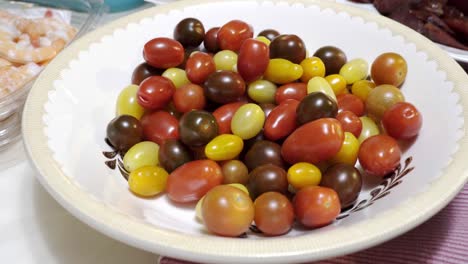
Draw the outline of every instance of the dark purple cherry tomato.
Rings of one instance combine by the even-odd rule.
[[[332,118],[336,117],[338,111],[338,107],[335,101],[330,97],[324,93],[320,92],[312,92],[302,99],[297,108],[297,122],[301,125],[306,123],[312,121],[322,118]]]
[[[215,137],[218,135],[218,126],[215,117],[211,113],[204,111],[198,110],[194,110],[184,114],[179,122],[180,138],[183,143],[190,147],[197,147],[205,145]]]
[[[237,73],[230,71],[217,71],[208,76],[208,77],[204,84],[205,94],[206,97],[213,102],[225,104],[237,101],[240,97],[244,95],[246,87],[245,83],[241,76]]]
[[[365,111],[365,106],[363,101],[357,96],[353,94],[342,94],[337,96],[337,102],[339,111],[350,111],[357,115],[358,116],[363,116]]]
[[[176,89],[172,81],[166,77],[160,76],[151,76],[146,79],[141,83],[139,88],[137,92],[137,99],[139,104],[143,107],[147,109],[162,109],[168,105],[171,100],[174,93]]]
[[[207,31],[204,38],[204,45],[205,49],[209,52],[214,53],[218,52],[219,50],[217,39],[218,32],[220,28],[221,27],[214,27]]]
[[[414,105],[406,102],[399,102],[387,109],[384,114],[382,121],[383,126],[386,132],[391,136],[397,139],[409,139],[415,137],[419,132],[422,126],[422,116],[419,112]]]
[[[362,178],[360,172],[353,166],[348,164],[340,163],[341,164],[336,164],[328,168],[324,174],[321,179],[320,185],[326,187],[330,188],[336,191],[340,200],[341,208],[345,208],[353,204],[359,195],[362,187]]]
[[[258,34],[258,36],[262,36],[270,40],[270,41],[274,41],[272,40],[281,34],[276,30],[272,29],[266,29],[262,31]]]
[[[218,39],[218,45],[221,50],[231,50],[235,52],[239,51],[242,44],[245,40],[253,37],[253,28],[248,24],[242,21],[238,20],[232,20],[227,23],[220,28],[218,32],[217,41]]]
[[[340,49],[336,47],[332,46],[325,46],[320,48],[312,55],[321,59],[325,66],[326,72],[326,76],[339,73],[340,70],[343,65],[347,62],[347,58],[344,52]]]
[[[294,99],[298,101],[301,101],[307,94],[307,84],[305,83],[299,82],[301,83],[293,83],[285,84],[279,87],[276,92],[275,98],[276,104],[280,104],[284,101],[290,99]]]
[[[204,92],[203,88],[196,84],[192,84],[190,83],[177,88],[173,96],[173,102],[175,107],[178,112],[183,113],[188,112],[192,110],[201,110],[205,107],[206,103]]]
[[[244,160],[245,165],[247,166],[250,171],[254,169],[259,166],[266,164],[273,164],[280,167],[284,168],[285,164],[281,156],[281,146],[277,143],[266,140],[260,140],[255,142],[245,155]]]
[[[161,38],[156,38],[149,41],[145,44],[143,52],[143,56],[146,62],[152,66],[157,68],[164,69],[175,67],[181,64],[184,60],[184,47],[177,41],[169,38],[159,37]]]
[[[389,136],[385,135],[376,135],[371,137],[370,137],[363,141],[360,147],[358,155],[358,159],[361,165],[365,172],[371,175],[379,176],[383,176],[394,171],[400,162],[401,156],[401,151],[398,144],[396,140]]]
[[[345,132],[349,132],[351,133],[357,138],[359,137],[362,130],[362,122],[358,116],[352,112],[350,111],[342,111],[337,114],[336,119],[341,123],[342,127]]]
[[[122,151],[126,151],[134,145],[140,142],[143,138],[143,132],[142,127],[139,120],[132,116],[128,115],[122,115],[117,117],[110,121],[107,127],[107,138],[113,147],[118,150]]]
[[[197,47],[203,42],[205,35],[205,30],[202,22],[195,18],[185,18],[177,24],[174,30],[174,39],[178,41],[185,47]]]
[[[296,64],[300,63],[305,59],[306,55],[306,50],[305,45],[301,38],[296,35],[292,35],[284,34],[285,35],[280,35],[273,39],[269,46],[270,50],[270,58],[282,58],[290,61]]]
[[[281,151],[282,157],[290,164],[294,164],[300,162],[307,162],[315,164],[329,159],[336,155],[341,148],[344,138],[344,132],[338,120],[330,118],[323,118],[307,123],[294,131],[283,143]]]
[[[167,180],[166,191],[170,199],[175,202],[184,203],[193,202],[197,201],[205,195],[212,188],[221,184],[223,179],[221,168],[217,163],[211,160],[196,160],[184,164],[173,171],[169,176]]]
[[[149,65],[149,64],[145,62],[140,64],[134,69],[132,76],[132,84],[139,85],[140,85],[142,81],[151,76],[155,76],[160,75],[162,74],[164,70],[155,68]]]
[[[249,83],[254,81],[260,78],[264,73],[269,63],[269,50],[268,46],[264,43],[260,41],[253,39],[246,39],[240,47],[237,64],[237,69],[239,73],[243,78],[245,82]]]
[[[255,198],[264,193],[269,192],[277,192],[285,194],[287,193],[288,189],[287,173],[283,168],[272,164],[265,164],[258,167],[251,171],[249,175],[249,179],[248,188],[252,197]]]
[[[232,118],[235,113],[239,108],[240,107],[246,103],[244,102],[235,102],[227,104],[226,104],[216,109],[213,113],[213,115],[216,119],[218,126],[219,130],[219,134],[230,134],[231,132],[231,122]]]
[[[288,198],[282,194],[277,192],[266,192],[259,196],[254,202],[255,212],[254,220],[257,227],[264,234],[270,236],[275,236],[287,233],[291,228],[294,221],[294,208]]]
[[[199,84],[203,84],[210,74],[216,71],[215,63],[212,57],[206,53],[202,52],[196,52],[189,57],[186,63],[185,72],[186,70],[187,77],[192,83]]]
[[[178,140],[174,139],[165,139],[161,145],[158,153],[158,157],[160,165],[169,173],[173,171],[177,168],[186,163],[192,161],[192,156],[190,150],[185,146]]]
[[[141,122],[143,129],[144,138],[147,140],[152,141],[160,145],[167,139],[178,139],[179,135],[178,120],[173,116],[167,112],[163,111],[158,111],[146,114],[141,117]]]
[[[297,119],[296,110],[299,104],[299,101],[291,99],[285,101],[276,107],[266,119],[264,126],[264,134],[267,139],[274,141],[281,139],[288,136],[290,134],[297,128]]]

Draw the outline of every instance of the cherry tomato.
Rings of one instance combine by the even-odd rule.
[[[216,137],[207,144],[205,148],[205,153],[206,157],[212,160],[219,161],[226,160],[230,160],[236,158],[241,152],[243,148],[243,140],[239,137],[235,135],[228,134],[224,134]]]
[[[350,111],[342,111],[337,114],[336,118],[340,123],[341,124],[344,131],[352,133],[355,137],[359,137],[361,133],[362,129],[362,123],[360,118],[354,113]]]
[[[139,104],[143,107],[147,109],[161,109],[165,107],[171,100],[176,88],[170,79],[160,76],[151,76],[143,81],[140,86],[137,93],[137,99]]]
[[[173,100],[175,108],[178,112],[183,113],[188,112],[192,110],[200,110],[204,108],[206,104],[206,101],[204,95],[204,91],[202,87],[198,85],[194,84],[188,84],[184,85],[176,90],[173,96]]]
[[[238,136],[245,140],[255,137],[262,129],[265,121],[265,114],[261,108],[261,107],[255,104],[249,103],[245,104],[238,108],[233,117],[231,123],[231,129],[233,133]]]
[[[139,168],[146,166],[156,166],[159,164],[158,155],[159,149],[159,145],[153,142],[148,141],[144,141],[136,144],[131,147],[125,154],[123,160],[123,164],[125,169],[129,172],[131,172]]]
[[[275,58],[281,58],[289,61],[296,64],[300,63],[305,59],[306,55],[306,50],[305,45],[302,39],[296,35],[290,34],[284,34],[276,37],[272,40],[269,46],[270,52],[270,58],[274,59]]]
[[[340,70],[339,74],[344,77],[347,83],[348,84],[352,84],[356,82],[357,81],[365,79],[368,75],[368,63],[364,59],[360,59],[358,58],[347,62]]]
[[[276,90],[275,99],[275,100],[277,104],[281,104],[283,102],[288,99],[294,99],[298,101],[301,101],[307,94],[307,84],[303,83],[289,83],[281,86]]]
[[[311,78],[316,77],[324,77],[325,75],[325,66],[321,59],[317,57],[311,57],[303,60],[300,64],[302,66],[303,70],[303,74],[301,77],[301,81],[305,83],[307,83]]]
[[[377,176],[383,176],[391,172],[396,169],[400,162],[401,156],[401,151],[398,144],[396,140],[389,136],[385,135],[377,135],[369,138],[364,141],[361,145],[358,156],[359,161],[364,170],[369,174]]]
[[[325,78],[319,77],[317,77],[319,76],[311,78],[307,84],[307,93],[309,94],[315,92],[320,92],[325,94],[329,96],[333,101],[337,102],[337,99],[335,94],[332,88],[328,82]]]
[[[161,76],[165,77],[172,81],[172,82],[176,88],[176,89],[181,87],[182,86],[190,83],[190,80],[188,79],[186,71],[182,69],[178,68],[169,68],[163,72]]]
[[[167,139],[179,139],[179,122],[175,117],[164,111],[157,111],[155,112],[146,114],[142,116],[141,122],[143,129],[144,139],[152,141],[160,145]]]
[[[180,138],[183,143],[190,147],[199,147],[205,145],[218,135],[218,126],[216,120],[212,114],[206,111],[198,110],[194,110],[184,114],[181,118],[179,122]],[[204,152],[204,148],[202,151]]]
[[[168,173],[162,168],[155,166],[146,166],[137,169],[131,172],[129,176],[128,181],[129,187],[132,192],[138,195],[145,197],[149,197],[154,196],[164,191],[166,187],[167,177],[168,179]]]
[[[219,51],[219,49],[217,39],[218,32],[220,28],[221,27],[214,27],[210,29],[205,33],[205,34],[203,43],[205,48],[208,52],[215,53]]]
[[[138,102],[137,98],[137,94],[139,87],[136,85],[129,85],[121,91],[118,97],[116,105],[116,116],[125,115],[129,115],[134,117],[139,120],[143,114],[145,110]]]
[[[246,87],[245,83],[241,76],[237,73],[230,71],[221,70],[223,71],[217,71],[208,76],[207,80],[205,81],[204,86],[205,96],[210,100],[214,102],[223,104],[237,101],[240,97],[244,95]]]
[[[159,37],[151,40],[147,42],[144,46],[143,52],[143,56],[147,63],[156,68],[166,69],[180,65],[184,60],[184,48],[181,43],[175,40],[168,38],[163,37]]]
[[[360,119],[362,124],[362,128],[361,133],[358,138],[359,142],[361,143],[366,139],[372,136],[380,134],[380,130],[376,123],[369,117],[368,116],[364,116],[359,118]]]
[[[185,18],[178,23],[175,28],[173,33],[174,39],[178,41],[185,47],[197,47],[203,42],[205,35],[205,30],[202,22],[195,18]]]
[[[393,85],[399,87],[404,81],[406,77],[407,73],[407,64],[405,59],[401,55],[391,52],[380,54],[372,63],[371,70],[371,75],[372,79],[377,85],[384,84],[388,84]]]
[[[275,107],[271,112],[266,119],[264,126],[264,134],[267,139],[274,141],[285,137],[292,133],[296,129],[297,125],[297,119],[296,110],[299,104],[299,101],[291,99],[285,101],[281,104]]]
[[[267,80],[264,80],[260,79],[249,84],[247,92],[250,98],[254,101],[258,103],[265,104],[271,104],[275,102],[275,98],[277,87],[275,84]]]
[[[166,139],[160,146],[158,155],[158,159],[160,164],[166,171],[171,172],[180,166],[188,162],[192,161],[192,156],[188,148],[184,146],[181,142],[175,139]]]
[[[289,184],[296,190],[299,190],[307,186],[316,186],[320,183],[322,175],[320,169],[314,165],[310,163],[304,162],[300,162],[295,164],[288,169],[288,174],[287,176]]]
[[[404,102],[405,98],[400,89],[392,85],[379,85],[373,89],[369,94],[365,106],[369,117],[371,117],[375,122],[380,122],[383,116],[385,111],[395,104],[399,102]]]
[[[330,224],[339,214],[341,209],[338,194],[333,189],[325,187],[315,186],[310,186],[300,189],[294,198],[293,202],[296,218],[305,228],[315,228],[324,226]]]
[[[285,167],[284,161],[281,156],[281,146],[277,143],[266,140],[258,140],[252,145],[245,155],[244,162],[247,167],[251,171],[258,167],[262,165],[269,164],[273,164],[283,168]]]
[[[248,24],[242,21],[238,20],[232,20],[227,23],[220,28],[218,32],[217,41],[218,39],[218,44],[221,50],[229,50],[237,52],[245,40],[253,37],[253,31],[252,27]]]
[[[271,41],[275,38],[281,34],[276,30],[272,29],[264,29],[266,30],[262,30],[258,35],[258,36],[262,36],[266,38]]]
[[[202,205],[202,216],[205,226],[209,231],[222,236],[235,237],[242,234],[248,230],[254,218],[254,206],[252,201],[248,195],[243,191],[235,187],[227,185],[222,185],[214,188],[205,195]]]
[[[288,198],[282,194],[277,192],[268,192],[259,196],[254,202],[255,212],[254,220],[258,229],[268,236],[275,236],[285,234],[291,229],[294,219],[294,210],[292,205]]]
[[[145,62],[140,64],[134,69],[132,76],[132,84],[139,85],[145,79],[151,76],[161,75],[164,70],[155,68],[148,64],[148,63]]]
[[[372,89],[376,87],[376,85],[374,82],[367,80],[359,80],[352,85],[351,90],[352,94],[356,95],[358,97],[364,102],[366,101],[369,94],[372,90]]]
[[[230,134],[231,132],[231,122],[232,118],[237,110],[243,105],[246,103],[242,102],[235,102],[233,103],[226,104],[222,106],[221,106],[214,111],[213,114],[217,122],[219,129],[219,134]]]
[[[225,184],[235,183],[246,184],[248,183],[249,177],[248,169],[245,164],[241,161],[237,160],[230,160],[222,164],[223,182]]]
[[[281,151],[282,156],[288,163],[293,164],[300,162],[318,163],[333,157],[340,150],[344,137],[344,133],[340,124],[336,119],[328,118],[323,118],[305,124],[294,131],[283,143]]]
[[[197,84],[201,84],[205,82],[209,75],[216,71],[215,63],[212,57],[206,53],[202,52],[195,52],[188,58],[186,64],[185,68],[188,79],[193,83]]]
[[[422,116],[415,106],[409,103],[405,102],[397,103],[385,111],[382,121],[383,126],[386,132],[391,136],[397,139],[409,139],[415,137],[419,132],[422,126]]]
[[[264,75],[264,79],[268,80],[275,83],[282,84],[290,83],[298,79],[302,76],[303,72],[302,68],[299,64],[295,64],[285,59],[279,58],[270,59],[269,63]]]
[[[320,48],[315,52],[313,56],[315,56],[321,59],[325,66],[326,71],[326,75],[335,74],[337,74],[340,70],[343,65],[347,62],[347,58],[344,52],[340,49],[336,47],[332,46],[325,46]]]
[[[336,117],[338,111],[338,107],[335,101],[330,97],[324,93],[320,92],[312,92],[302,99],[298,106],[296,111],[297,115],[297,122],[301,125],[306,123],[312,121],[322,118],[332,118]]]
[[[353,165],[343,164],[336,164],[328,168],[324,174],[320,185],[326,187],[330,188],[336,191],[338,195],[341,204],[341,208],[345,208],[352,205],[358,197],[362,187],[362,178],[360,173]]]
[[[139,120],[132,116],[128,115],[122,115],[117,117],[110,121],[108,125],[106,130],[107,138],[113,147],[117,149],[117,150],[126,151],[134,145],[141,141],[143,138],[143,129],[141,124]]]
[[[238,73],[242,76],[245,82],[249,83],[258,79],[262,76],[267,68],[269,61],[269,51],[268,46],[264,43],[260,41],[253,39],[246,39],[243,43],[240,48],[238,57],[237,66]]]
[[[325,78],[330,85],[335,95],[339,95],[347,92],[347,85],[346,81],[343,76],[342,76],[338,74],[332,74],[325,77]]]
[[[272,191],[281,193],[285,194],[288,190],[288,185],[287,174],[285,170],[281,167],[271,164],[265,164],[258,167],[251,171],[249,175],[249,179],[248,188],[252,197],[257,197],[263,193]]]
[[[336,155],[331,159],[330,159],[328,163],[330,164],[341,163],[349,164],[354,166],[358,158],[359,148],[360,148],[360,144],[358,140],[354,135],[349,132],[345,132],[345,135],[344,140],[340,149]]]
[[[337,100],[339,111],[350,111],[354,113],[355,115],[360,116],[364,115],[365,108],[364,103],[360,98],[352,94],[342,94],[338,96],[337,95]]]
[[[183,203],[198,201],[202,197],[210,190],[214,187],[221,184],[223,179],[221,168],[216,162],[209,160],[196,160],[184,164],[173,171],[168,177],[166,190],[169,198],[173,201]]]

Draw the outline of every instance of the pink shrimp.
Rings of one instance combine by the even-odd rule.
[[[3,67],[0,67],[0,98],[13,92],[18,89],[22,88],[24,86],[36,77],[38,73],[42,70],[42,66],[40,66],[34,63],[29,63],[18,67],[11,65],[7,65]]]

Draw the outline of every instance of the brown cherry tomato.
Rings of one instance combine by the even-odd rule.
[[[384,176],[389,173],[396,169],[400,162],[401,156],[401,151],[398,144],[396,140],[389,136],[385,135],[375,135],[364,140],[361,145],[359,150],[358,159],[361,165],[365,172],[371,175],[380,176]]]
[[[201,110],[205,107],[206,103],[205,97],[204,95],[204,91],[202,87],[196,84],[187,84],[177,88],[173,96],[173,102],[175,107],[177,111],[181,113],[185,113],[194,110]]]
[[[292,133],[297,127],[297,121],[296,110],[299,104],[299,101],[291,99],[289,99],[274,108],[268,116],[265,122],[264,127],[264,134],[267,139],[274,141],[285,137]]]
[[[423,121],[422,116],[415,106],[409,103],[405,102],[399,102],[394,105],[385,111],[382,121],[382,124],[386,132],[391,136],[397,139],[410,139],[417,136],[422,126]]]
[[[260,78],[264,73],[269,63],[269,50],[268,46],[264,43],[260,41],[253,39],[246,39],[241,46],[239,52],[237,64],[237,70],[243,78],[245,82],[249,83],[254,81]]]
[[[313,228],[321,227],[329,224],[336,219],[341,210],[339,198],[336,192],[331,188],[316,186],[308,186],[299,190],[294,197],[293,202],[296,218],[304,227]]]
[[[365,107],[364,103],[360,98],[355,95],[351,94],[342,94],[337,96],[337,100],[338,106],[339,111],[350,111],[357,115],[358,117],[364,115]]]
[[[168,177],[166,189],[168,196],[172,201],[176,202],[185,203],[198,201],[200,199],[210,190],[214,187],[221,184],[223,179],[221,168],[215,161],[209,160],[196,160],[184,164],[173,171]]]
[[[276,103],[279,104],[288,99],[294,99],[300,101],[307,95],[307,84],[305,83],[288,83],[290,84],[285,84],[279,87],[276,92],[275,99]]]
[[[407,64],[404,58],[400,55],[392,52],[382,54],[375,59],[371,66],[371,75],[372,79],[377,85],[384,84],[388,84],[393,85],[399,87],[404,81],[406,77],[407,73]]]
[[[320,184],[322,186],[330,188],[336,191],[339,197],[342,209],[352,205],[358,197],[362,187],[362,178],[360,172],[354,166],[347,164],[343,163],[339,163],[329,167],[323,175]]]
[[[273,164],[283,168],[286,166],[283,159],[281,156],[281,146],[277,143],[266,140],[257,140],[250,148],[245,155],[244,162],[247,167],[251,171],[258,167],[262,165],[269,164]]]
[[[284,34],[276,37],[272,40],[269,47],[270,49],[270,58],[280,58],[288,60],[293,63],[299,64],[305,59],[306,55],[306,50],[305,45],[302,39],[296,35],[290,34]]]
[[[259,229],[266,235],[271,236],[275,236],[285,234],[291,229],[294,219],[294,208],[288,198],[282,194],[277,192],[267,192],[259,196],[254,202],[255,212],[254,220],[257,227]]]
[[[179,121],[175,117],[168,113],[164,111],[158,111],[142,115],[141,123],[143,130],[144,137],[145,139],[156,143],[160,145],[167,139],[179,139]]]
[[[224,104],[238,101],[240,97],[244,95],[246,88],[245,82],[239,74],[231,71],[221,70],[222,71],[217,71],[208,76],[208,77],[204,84],[205,96],[210,100],[214,102]]]
[[[344,52],[340,49],[336,47],[332,46],[325,46],[320,48],[312,55],[321,59],[325,65],[326,73],[325,75],[337,74],[340,70],[343,65],[347,62],[347,58]]]
[[[181,64],[184,60],[184,48],[181,43],[175,40],[169,38],[159,37],[149,41],[144,45],[143,56],[147,63],[154,67],[164,69],[175,67]]]
[[[233,103],[229,103],[219,107],[213,112],[213,116],[214,116],[217,122],[219,129],[219,134],[230,134],[231,132],[231,122],[232,118],[235,113],[241,106],[245,104],[245,102],[235,102]]]
[[[134,70],[132,74],[132,84],[140,85],[142,81],[151,76],[161,75],[164,71],[165,70],[155,68],[149,65],[149,64],[145,62],[140,64],[139,64]]]
[[[169,173],[173,171],[177,168],[186,163],[192,161],[192,155],[189,149],[185,146],[179,140],[173,139],[166,139],[160,146],[158,154],[158,159],[161,166]]]
[[[352,133],[356,138],[358,138],[362,130],[362,123],[360,118],[354,113],[350,111],[342,111],[337,114],[336,118],[341,124],[344,131]]]
[[[232,20],[227,23],[220,28],[218,32],[217,41],[218,39],[218,45],[221,50],[230,50],[235,52],[239,51],[242,44],[245,40],[253,37],[253,28],[248,24],[240,20]]]
[[[251,196],[255,198],[264,193],[272,191],[281,193],[286,194],[288,190],[288,186],[287,173],[283,168],[272,164],[266,164],[258,167],[251,171],[249,175],[249,180],[248,187]]]
[[[305,124],[294,131],[283,143],[281,151],[282,157],[290,164],[294,164],[300,162],[307,162],[315,164],[330,159],[340,150],[344,137],[344,132],[338,120],[330,118],[322,118]]]
[[[141,83],[139,88],[137,92],[137,100],[139,104],[143,107],[147,109],[161,109],[167,106],[171,100],[176,88],[175,87],[172,81],[165,77],[161,76],[151,76],[146,79]]]
[[[197,47],[203,42],[205,35],[205,30],[202,22],[195,18],[185,18],[178,23],[175,28],[173,33],[174,39],[178,41],[185,47]]]
[[[188,79],[193,83],[197,84],[201,84],[205,82],[209,75],[216,71],[215,64],[213,58],[209,54],[202,52],[195,52],[188,58],[186,64],[185,69]]]
[[[227,161],[222,164],[223,179],[223,183],[225,184],[236,183],[244,184],[244,185],[248,183],[249,177],[248,169],[245,164],[241,161],[237,160],[229,160],[231,161]]]
[[[205,33],[204,41],[203,43],[205,48],[208,52],[215,53],[219,51],[219,49],[217,39],[218,32],[220,28],[221,27],[213,27]]]
[[[281,34],[276,30],[272,29],[266,29],[262,31],[258,34],[258,36],[262,36],[267,38],[267,39],[271,41],[275,38]]]
[[[306,123],[312,121],[322,118],[335,118],[337,114],[338,110],[337,104],[333,98],[322,92],[313,92],[308,94],[305,98],[303,98],[298,106],[296,111],[297,115],[297,122],[301,125]]]

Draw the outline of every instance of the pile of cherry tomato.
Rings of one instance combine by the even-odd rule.
[[[115,117],[107,126],[107,137],[112,146],[123,154],[123,164],[129,175],[128,182],[130,190],[138,196],[151,197],[165,193],[174,203],[197,203],[196,215],[212,233],[224,236],[240,236],[253,224],[267,236],[286,234],[296,221],[306,228],[317,228],[331,223],[342,210],[354,204],[361,190],[363,173],[382,178],[397,167],[402,156],[399,142],[414,139],[422,127],[422,116],[413,104],[407,103],[400,89],[406,78],[407,64],[404,58],[396,53],[390,52],[378,55],[371,65],[359,58],[349,60],[341,49],[331,46],[320,47],[309,57],[304,41],[299,36],[279,33],[272,29],[261,31],[255,39],[252,27],[243,21],[235,20],[206,31],[199,19],[187,18],[176,24],[172,38],[158,37],[146,42],[143,51],[144,62],[134,69],[131,85],[122,90],[118,97]],[[358,160],[362,170],[356,167]]]

